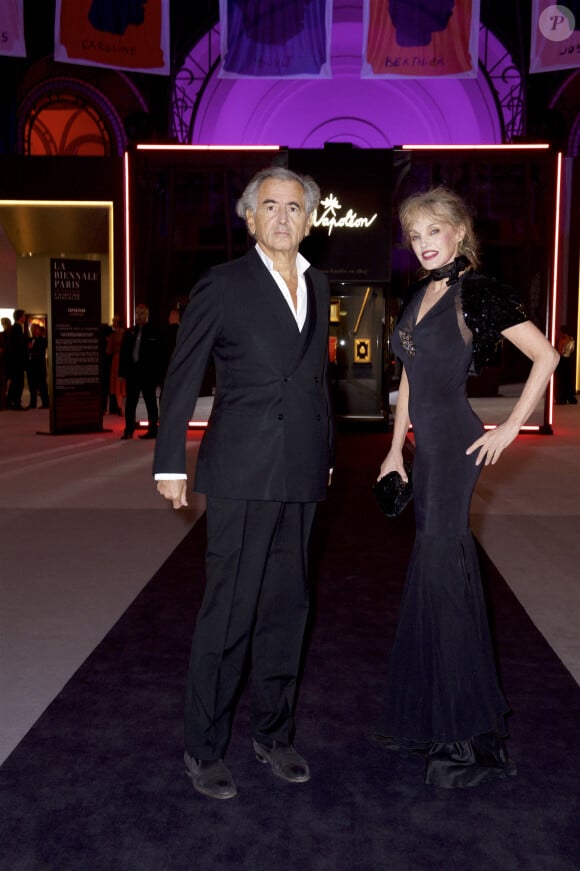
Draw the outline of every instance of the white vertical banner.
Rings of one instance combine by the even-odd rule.
[[[24,21],[23,4],[24,0],[0,0],[0,55],[8,55],[20,57],[26,57],[26,52],[24,34]]]

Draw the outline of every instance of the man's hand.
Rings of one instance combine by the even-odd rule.
[[[187,497],[187,479],[178,479],[176,480],[161,480],[157,482],[157,490],[162,496],[172,502],[173,509],[177,509],[188,506]]]

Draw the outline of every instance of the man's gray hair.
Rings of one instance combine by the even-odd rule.
[[[290,181],[299,183],[304,190],[305,208],[307,216],[314,212],[318,206],[320,199],[320,188],[310,176],[298,174],[284,167],[271,167],[259,171],[248,184],[236,205],[236,214],[245,221],[247,209],[255,214],[258,206],[257,198],[260,185],[265,181],[271,178],[281,181]]]

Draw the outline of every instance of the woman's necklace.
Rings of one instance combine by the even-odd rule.
[[[438,282],[446,279],[447,287],[448,286],[455,282],[459,276],[459,274],[470,264],[466,256],[460,255],[452,261],[439,269],[434,269],[429,271],[429,274],[433,282]]]
[[[460,274],[469,264],[468,259],[461,254],[450,263],[438,269],[429,270],[428,274],[431,279],[425,290],[419,309],[417,316],[417,323],[419,323],[423,318],[439,301],[445,294],[451,285],[456,281]]]

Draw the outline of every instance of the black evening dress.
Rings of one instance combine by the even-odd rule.
[[[485,429],[468,402],[466,385],[469,372],[480,366],[483,356],[498,344],[501,330],[527,319],[518,298],[493,281],[469,271],[449,286],[443,296],[417,323],[417,316],[429,279],[419,284],[402,311],[392,338],[393,349],[404,365],[409,384],[409,413],[415,437],[413,472],[416,537],[407,576],[390,663],[385,701],[375,737],[391,749],[422,754],[426,759],[426,783],[448,788],[473,786],[490,779],[517,773],[504,748],[505,720],[508,706],[499,686],[476,550],[469,526],[470,501],[481,468],[464,451]]]

